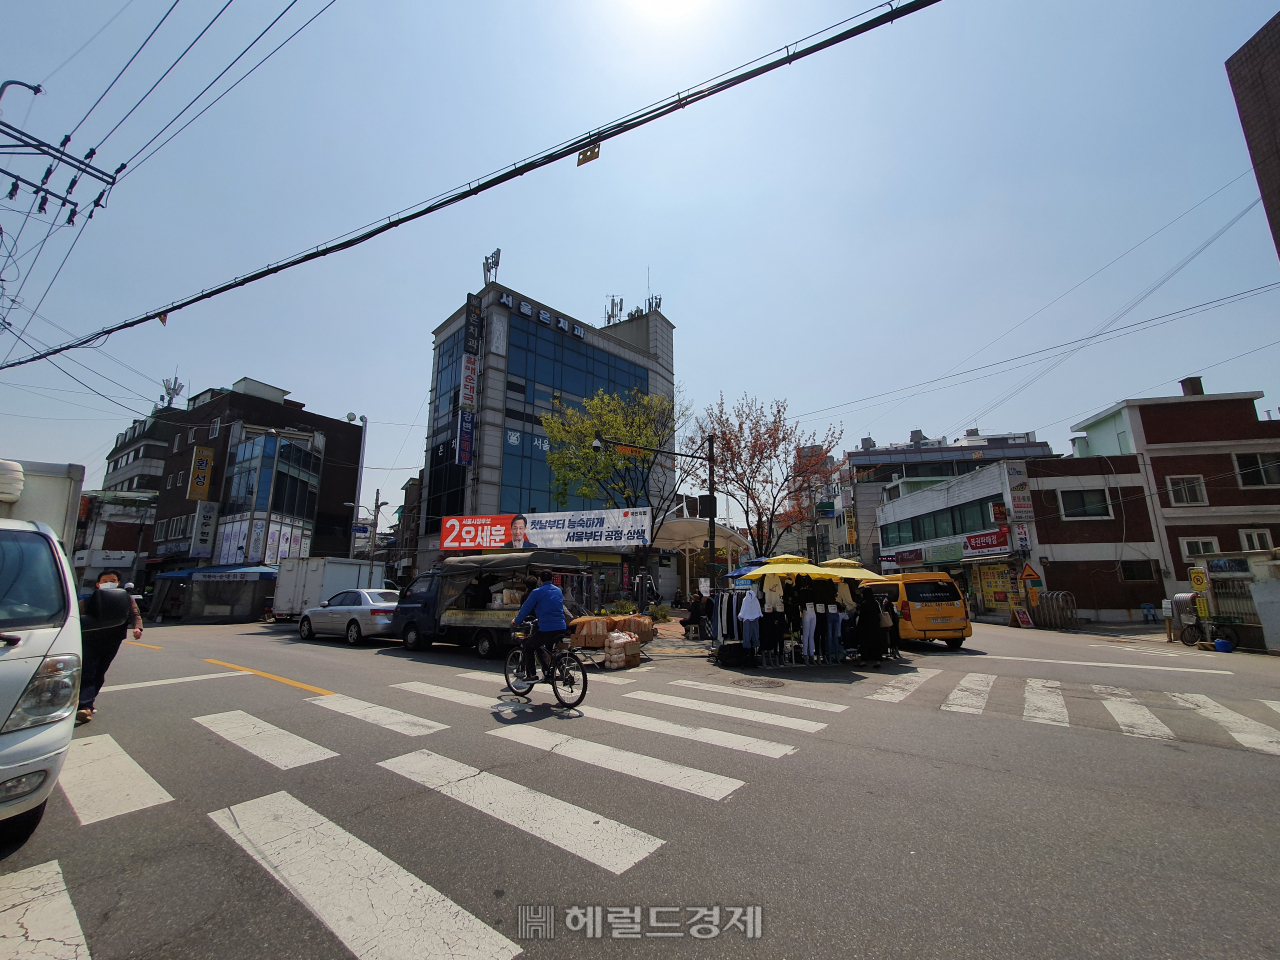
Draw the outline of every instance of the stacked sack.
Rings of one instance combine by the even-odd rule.
[[[635,634],[616,630],[607,635],[604,646],[605,657],[603,665],[605,669],[612,670],[628,668],[639,666],[641,659],[640,655],[641,645]]]
[[[617,630],[628,633],[634,634],[638,641],[642,643],[650,642],[653,638],[653,621],[649,616],[629,615],[627,616],[617,616],[609,618],[609,631]]]

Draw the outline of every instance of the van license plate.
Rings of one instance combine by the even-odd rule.
[[[944,618],[931,618],[930,622],[935,624],[942,623],[950,623],[953,618],[942,617]]]

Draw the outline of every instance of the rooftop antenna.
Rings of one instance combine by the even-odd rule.
[[[498,247],[492,254],[484,258],[483,265],[485,284],[496,281],[501,251]]]
[[[174,399],[180,395],[186,386],[179,382],[175,370],[175,376],[171,379],[163,379],[163,385],[165,393],[166,406],[172,407]]]
[[[606,325],[620,321],[623,317],[624,304],[622,296],[609,295],[610,304],[605,319]]]

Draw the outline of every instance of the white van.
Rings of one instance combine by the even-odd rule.
[[[0,829],[7,832],[36,826],[62,768],[73,734],[81,677],[81,628],[73,575],[54,530],[45,523],[0,519],[0,714],[4,719],[0,731]]]

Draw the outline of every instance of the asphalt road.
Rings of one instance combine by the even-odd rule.
[[[905,663],[874,672],[830,666],[750,673],[780,687],[735,687],[747,674],[686,657],[591,681],[584,714],[555,710],[549,688],[537,688],[529,705],[504,692],[498,666],[446,645],[414,655],[387,641],[350,649],[335,638],[302,643],[289,626],[155,627],[123,650],[36,833],[0,860],[0,937],[43,938],[44,955],[95,958],[487,957],[653,957],[1243,958],[1276,956],[1280,659],[979,625],[964,651],[908,644]],[[554,939],[535,938],[521,907],[554,907]],[[627,911],[639,907],[639,939],[620,939]],[[235,675],[114,690],[123,685],[220,673]],[[744,696],[745,692],[805,699],[809,703]]]

